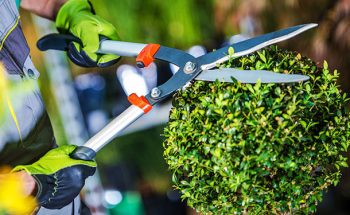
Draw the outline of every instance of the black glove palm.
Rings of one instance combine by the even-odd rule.
[[[38,161],[31,165],[17,166],[13,171],[25,170],[28,173],[33,176],[37,184],[37,192],[36,197],[41,206],[50,209],[59,209],[65,206],[74,200],[74,199],[80,192],[85,183],[85,179],[90,176],[93,175],[96,169],[96,163],[93,161],[84,161],[71,159],[69,156],[71,152],[75,149],[75,146],[69,145],[68,146],[64,146],[51,150]]]

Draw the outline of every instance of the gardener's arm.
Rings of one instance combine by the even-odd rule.
[[[23,185],[24,191],[24,195],[28,196],[32,194],[35,195],[36,185],[34,178],[29,174],[24,171],[20,171],[20,172],[13,173],[9,173],[9,174],[13,174],[17,177],[14,178],[17,178],[21,180]],[[3,179],[8,177],[10,175],[6,174],[0,174],[0,184]]]
[[[108,54],[98,54],[100,37],[103,36],[112,40],[120,40],[115,27],[110,23],[94,13],[92,6],[88,0],[22,0],[21,7],[30,11],[38,15],[55,21],[57,29],[61,33],[67,34],[68,33],[73,35],[81,40],[81,44],[75,42],[71,42],[68,48],[68,57],[76,64],[85,67],[105,67],[113,65],[119,60],[119,56]]]
[[[29,196],[30,194],[35,195],[36,193],[36,184],[34,178],[29,174],[24,171],[22,171],[13,174],[18,174],[18,176],[22,179],[24,186],[24,194]]]
[[[61,7],[67,0],[22,0],[21,2],[21,6],[22,8],[42,17],[49,19],[54,21],[58,12]]]

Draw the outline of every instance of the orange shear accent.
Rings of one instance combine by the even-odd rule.
[[[160,48],[160,45],[158,44],[148,44],[148,45],[144,47],[137,57],[136,59],[138,67],[142,68],[145,67],[146,67],[151,64],[154,60],[154,56]]]
[[[138,97],[140,96],[138,96],[134,93],[132,93],[132,94],[128,96],[128,101],[132,104],[138,107],[144,111],[144,113],[148,113],[152,108],[153,107],[144,96]]]

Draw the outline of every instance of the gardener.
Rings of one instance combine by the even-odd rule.
[[[11,98],[7,101],[9,112],[5,123],[1,123],[0,132],[0,165],[14,166],[13,172],[18,172],[25,175],[28,193],[36,197],[40,205],[39,214],[81,214],[81,204],[78,195],[85,182],[86,178],[94,174],[96,167],[96,163],[70,159],[69,154],[74,150],[75,146],[62,146],[55,149],[56,145],[49,119],[42,102],[36,82],[39,74],[33,65],[29,55],[29,49],[21,29],[18,11],[19,6],[45,18],[55,21],[57,29],[64,33],[70,33],[81,39],[83,46],[76,43],[70,44],[68,54],[77,64],[87,67],[102,67],[112,65],[118,60],[119,56],[111,55],[102,55],[96,54],[99,44],[99,34],[112,39],[118,39],[116,29],[110,24],[95,14],[90,3],[86,0],[21,0],[0,0],[0,59],[7,72],[7,78],[17,85],[30,82],[34,83],[35,87],[28,92],[22,92],[23,96],[16,95],[16,98]]]

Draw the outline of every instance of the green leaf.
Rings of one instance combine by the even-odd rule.
[[[234,53],[234,48],[232,46],[228,48],[228,52],[229,56],[233,56],[235,52]]]
[[[265,52],[258,52],[260,51],[257,52],[261,60],[265,63],[267,62],[265,55]]]
[[[340,167],[349,167],[347,162],[345,161],[341,161],[337,163]]]
[[[327,61],[325,61],[324,60],[323,67],[326,71],[328,69],[328,65]]]

